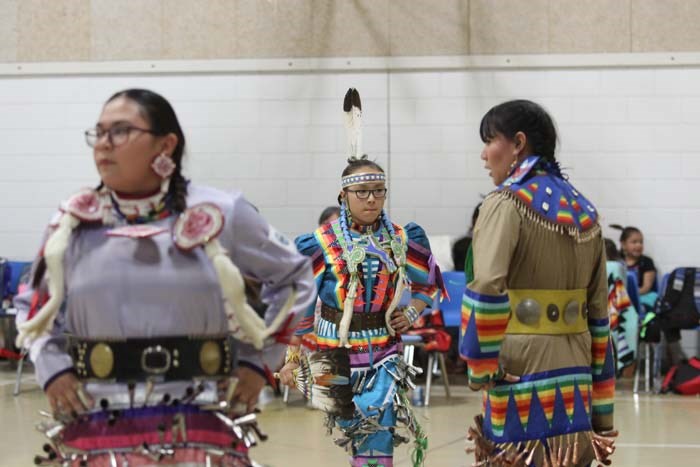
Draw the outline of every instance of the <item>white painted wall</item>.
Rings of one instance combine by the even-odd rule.
[[[362,94],[365,112],[365,149],[390,171],[390,213],[396,222],[419,221],[431,235],[459,235],[465,232],[472,208],[492,188],[479,158],[478,124],[484,112],[494,104],[513,98],[530,98],[548,107],[559,126],[561,143],[559,155],[573,182],[600,208],[604,223],[634,224],[646,233],[647,251],[665,272],[678,265],[700,265],[700,155],[697,151],[700,116],[700,67],[672,68],[459,71],[277,74],[244,73],[41,77],[0,77],[0,222],[0,256],[28,260],[35,254],[43,227],[60,200],[81,186],[97,184],[89,148],[84,144],[82,131],[94,123],[107,96],[125,87],[147,87],[165,95],[172,102],[185,128],[189,150],[185,173],[197,183],[243,190],[275,226],[293,236],[313,228],[322,207],[334,203],[344,162],[345,140],[341,110],[342,98],[347,87],[356,86]]]

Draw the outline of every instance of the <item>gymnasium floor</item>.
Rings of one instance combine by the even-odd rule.
[[[614,466],[700,466],[700,398],[641,394],[637,397],[631,392],[631,380],[623,380],[618,383],[616,407],[616,424],[621,433],[617,442],[618,448],[613,458]],[[275,399],[266,405],[260,418],[262,427],[270,436],[271,440],[254,449],[253,456],[260,464],[273,467],[345,466],[345,455],[340,448],[335,447],[322,426],[322,414],[307,409],[299,396],[292,395],[289,406],[285,406],[280,399]],[[31,367],[23,379],[21,395],[13,397],[14,372],[7,362],[0,362],[0,416],[2,431],[0,437],[0,467],[16,467],[32,465],[32,459],[39,451],[43,442],[42,437],[33,427],[38,418],[38,410],[46,408],[47,404],[31,373]],[[480,396],[454,383],[452,399],[444,398],[444,391],[438,384],[434,388],[430,407],[416,409],[429,436],[430,446],[426,466],[467,467],[473,462],[464,452],[464,436],[466,425],[479,408]],[[411,466],[405,445],[398,449],[396,466]]]

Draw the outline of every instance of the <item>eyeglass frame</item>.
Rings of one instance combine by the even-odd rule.
[[[385,187],[383,188],[372,189],[352,190],[346,187],[345,191],[347,192],[354,193],[357,199],[364,200],[369,199],[370,195],[377,199],[385,199],[389,189]],[[367,192],[367,197],[361,197],[358,192]],[[376,191],[384,192],[381,196],[377,196]]]
[[[112,147],[117,147],[122,146],[129,141],[130,134],[134,131],[138,131],[154,135],[158,135],[159,133],[151,129],[142,128],[131,125],[124,125],[116,124],[106,130],[102,130],[102,135],[97,135],[98,127],[90,128],[84,131],[86,143],[89,147],[94,148],[105,134],[107,135],[107,139]],[[125,141],[118,143],[120,144],[115,144],[113,137],[114,130],[127,130]],[[90,144],[89,139],[91,132],[94,132],[95,141],[94,144]]]

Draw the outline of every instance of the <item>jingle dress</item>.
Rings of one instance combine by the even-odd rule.
[[[439,270],[432,256],[428,240],[422,228],[412,223],[403,228],[391,223],[393,232],[389,232],[386,225],[379,221],[372,226],[348,225],[353,251],[365,250],[361,260],[356,266],[360,278],[353,310],[353,323],[349,332],[351,380],[355,410],[353,418],[335,420],[346,438],[336,443],[348,447],[352,455],[351,466],[393,466],[393,446],[409,440],[394,430],[399,418],[422,446],[416,446],[419,452],[425,448],[424,435],[413,415],[405,394],[412,369],[404,364],[401,356],[402,346],[399,334],[391,336],[385,322],[385,312],[395,294],[400,268],[404,267],[410,286],[398,308],[408,306],[410,299],[419,299],[431,307],[438,291]],[[348,243],[342,228],[343,219],[338,219],[296,239],[298,250],[311,259],[319,297],[322,303],[321,315],[315,326],[318,347],[321,351],[335,349],[340,346],[338,327],[351,279],[347,257]],[[296,334],[302,335],[314,331],[314,307],[310,307]],[[391,245],[392,239],[397,239],[401,246],[399,251]]]
[[[178,216],[171,212],[167,198],[157,195],[148,200],[118,200],[110,193],[113,224],[81,222],[70,235],[63,261],[65,300],[49,334],[33,339],[29,348],[39,384],[45,389],[55,378],[69,371],[76,374],[96,403],[95,409],[77,421],[54,420],[43,422],[42,429],[51,438],[56,455],[74,465],[87,462],[91,465],[152,465],[250,465],[247,450],[258,441],[254,415],[234,420],[228,407],[221,406],[216,382],[228,379],[237,365],[246,366],[264,374],[277,367],[285,347],[274,342],[281,334],[266,339],[263,351],[233,339],[221,284],[203,244],[216,238],[243,274],[263,283],[262,298],[268,306],[264,319],[269,324],[292,295],[294,299],[283,327],[290,334],[315,294],[309,260],[298,253],[290,241],[273,229],[240,192],[227,193],[206,187],[189,186],[187,198],[188,210]],[[185,219],[195,231],[207,223],[206,210],[214,213],[221,225],[200,243],[181,248],[172,229],[177,219]],[[16,298],[19,325],[30,319],[47,296],[45,279],[37,289],[32,288]],[[105,194],[87,192],[82,195],[90,200]],[[127,210],[141,214],[129,217],[123,214]]]

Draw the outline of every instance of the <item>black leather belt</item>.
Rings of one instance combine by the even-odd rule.
[[[69,348],[78,376],[83,379],[111,380],[121,382],[134,382],[155,379],[160,381],[179,380],[186,380],[194,378],[216,378],[230,376],[235,361],[234,342],[229,335],[198,337],[183,336],[148,338],[132,338],[121,340],[85,339],[72,336],[68,338]]]
[[[382,312],[375,312],[373,313],[353,313],[352,319],[350,324],[349,331],[356,332],[369,329],[374,329],[386,327],[385,314]],[[343,311],[323,304],[321,308],[321,317],[326,320],[335,323],[337,327],[342,319]]]

